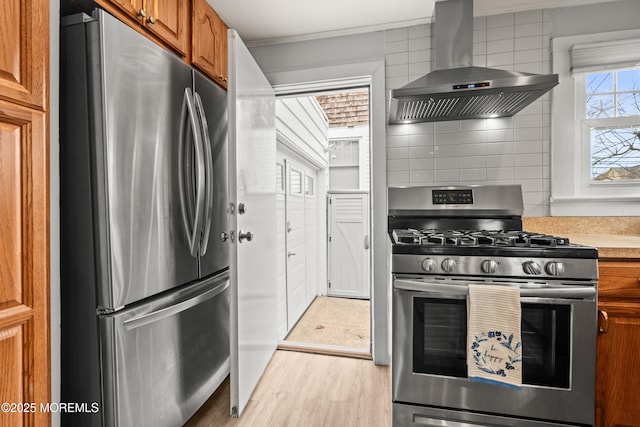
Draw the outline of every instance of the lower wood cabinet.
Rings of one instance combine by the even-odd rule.
[[[599,261],[599,287],[598,322],[599,332],[597,346],[596,391],[596,426],[601,427],[636,427],[640,425],[640,261]]]

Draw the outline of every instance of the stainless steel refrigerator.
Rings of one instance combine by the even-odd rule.
[[[82,404],[77,412],[63,412],[62,425],[105,426],[181,426],[217,388],[229,372],[229,265],[227,195],[227,93],[169,53],[105,12],[97,9],[92,16],[76,15],[64,18],[61,29],[60,113],[62,401]]]

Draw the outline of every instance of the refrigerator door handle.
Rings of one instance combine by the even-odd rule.
[[[202,303],[217,296],[228,288],[230,284],[229,280],[225,280],[223,283],[203,293],[181,302],[170,306],[126,320],[123,323],[127,330],[135,329],[161,320],[177,314]]]
[[[182,107],[179,146],[179,184],[182,215],[191,255],[195,257],[198,256],[198,238],[202,230],[204,196],[205,190],[205,177],[204,150],[200,130],[200,122],[196,111],[191,88],[185,88]],[[193,137],[196,157],[194,162],[196,166],[196,201],[194,209],[192,198],[192,183],[190,182],[191,172],[185,183],[185,170],[190,171],[192,167],[192,158],[189,151],[191,148],[184,139],[190,125]],[[189,123],[186,122],[188,114]]]
[[[197,92],[194,92],[194,96],[196,108],[199,115],[204,143],[205,171],[206,178],[205,185],[206,197],[205,195],[204,218],[204,229],[202,235],[202,242],[200,251],[200,255],[205,255],[207,250],[212,222],[214,194],[213,193],[213,151],[209,133],[208,123],[206,117],[204,107],[201,98]]]

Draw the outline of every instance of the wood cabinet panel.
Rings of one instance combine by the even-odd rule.
[[[48,66],[48,35],[43,38],[42,29],[49,29],[48,1],[46,5],[42,0],[3,0],[0,16],[0,99],[5,99],[44,110],[47,87],[46,83],[48,76],[46,70]]]
[[[188,20],[189,12],[188,3],[183,0],[144,0],[145,4],[144,6],[147,16],[143,18],[143,22],[148,29],[173,47],[178,52],[183,56],[187,53],[188,31]]]
[[[188,53],[189,37],[189,22],[190,9],[188,0],[96,0],[96,3],[149,38],[149,33],[156,37],[155,41],[160,40],[162,45],[170,48],[183,57]]]
[[[638,390],[640,386],[640,304],[634,303],[599,303],[599,309],[601,313],[599,326],[601,332],[598,337],[596,389],[596,424],[600,427],[609,427],[638,426],[640,421],[640,394]]]
[[[612,299],[637,299],[640,303],[640,262],[633,262],[627,261],[623,262],[603,261],[599,261],[599,297],[600,301]]]
[[[193,0],[192,29],[192,63],[198,68],[223,87],[227,87],[228,74],[227,57],[227,32],[228,28],[215,12],[205,0]]]
[[[0,214],[3,218],[0,222],[0,342],[0,368],[2,372],[0,391],[3,402],[16,403],[46,403],[50,401],[49,346],[49,239],[48,216],[49,209],[48,184],[48,143],[45,113],[4,101],[0,101]],[[49,425],[50,419],[48,412],[36,411],[17,415],[10,413],[0,425]]]

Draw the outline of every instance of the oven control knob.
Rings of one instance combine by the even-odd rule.
[[[442,268],[445,272],[450,273],[455,269],[456,265],[456,261],[450,258],[446,258],[442,261],[441,266]]]
[[[429,258],[426,258],[422,263],[422,268],[427,272],[431,272],[435,271],[436,267],[436,263],[433,259]]]
[[[523,266],[523,270],[526,274],[531,275],[540,275],[542,272],[540,265],[534,261],[526,261],[521,265]]]
[[[496,261],[492,259],[485,259],[481,264],[481,268],[483,272],[489,274],[493,274],[495,273],[497,269],[497,265],[498,265]]]
[[[561,262],[555,261],[551,261],[545,265],[545,269],[548,274],[552,276],[562,276],[564,273],[564,264]]]

